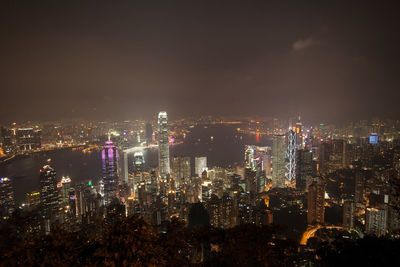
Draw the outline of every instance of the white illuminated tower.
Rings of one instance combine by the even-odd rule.
[[[160,176],[164,178],[166,177],[169,172],[170,174],[170,167],[169,146],[169,141],[168,120],[167,114],[165,111],[161,111],[158,115],[158,133],[159,145],[158,143],[159,148],[158,152],[159,158],[159,168]]]
[[[286,174],[286,178],[291,182],[295,179],[296,163],[296,131],[294,131],[291,126],[288,133],[288,145],[286,153],[286,158],[288,162],[286,166],[286,167],[288,171]]]

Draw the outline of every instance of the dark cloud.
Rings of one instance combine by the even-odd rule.
[[[292,44],[292,48],[295,52],[307,49],[311,47],[316,46],[321,44],[321,42],[317,40],[315,40],[311,37],[304,39],[300,39],[296,41]]]

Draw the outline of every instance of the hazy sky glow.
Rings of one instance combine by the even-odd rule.
[[[400,42],[398,10],[388,2],[348,1],[68,1],[4,1],[0,2],[0,87],[1,91],[0,122],[29,119],[42,120],[72,117],[127,119],[150,116],[164,109],[176,117],[195,114],[252,115],[288,117],[300,113],[311,121],[368,118],[374,115],[395,117],[400,115],[398,104],[400,95]]]

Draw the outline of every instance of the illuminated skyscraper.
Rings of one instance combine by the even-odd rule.
[[[110,139],[105,142],[104,148],[102,151],[102,167],[103,175],[102,179],[104,186],[104,205],[111,203],[112,198],[116,197],[118,184],[118,175],[117,171],[118,165],[118,151],[116,147]]]
[[[134,196],[137,201],[139,197],[138,191],[139,189],[139,185],[144,182],[144,176],[143,178],[144,170],[144,159],[143,152],[139,151],[134,153],[133,170],[133,185],[130,185],[130,188],[134,190]],[[140,187],[143,189],[146,187],[142,186]]]
[[[244,176],[246,183],[246,190],[247,192],[256,193],[256,171],[249,167],[246,167],[245,170]]]
[[[295,179],[296,167],[296,132],[291,128],[288,133],[288,145],[286,153],[287,164],[286,166],[287,170],[286,177],[290,182],[294,180]]]
[[[285,183],[285,170],[286,172],[285,163],[285,156],[286,148],[285,143],[286,140],[285,135],[274,135],[273,137],[272,152],[272,167],[273,171],[272,176],[272,183],[273,187],[284,187]]]
[[[207,170],[207,157],[195,157],[195,175],[199,177],[201,176],[204,170]]]
[[[63,177],[61,181],[62,189],[62,201],[64,204],[68,204],[69,200],[69,196],[71,187],[71,179],[68,177]]]
[[[5,218],[9,217],[14,210],[15,207],[13,190],[12,183],[10,179],[6,177],[2,177],[4,178],[0,178],[0,215],[2,218],[7,217]]]
[[[191,162],[190,157],[173,157],[172,160],[171,165],[172,163],[172,169],[175,180],[176,186],[178,187],[185,184],[187,182],[188,182],[191,177]]]
[[[159,168],[160,176],[164,178],[165,178],[170,171],[169,145],[169,140],[168,119],[167,114],[165,111],[161,111],[158,115],[158,136],[159,142],[158,146],[159,146],[158,152],[159,158]]]
[[[298,120],[295,125],[296,141],[296,146],[299,150],[300,149],[304,148],[303,142],[304,144],[304,139],[303,126],[299,116]]]
[[[260,156],[254,160],[255,165],[256,177],[256,192],[259,193],[264,191],[266,178],[266,173],[264,169],[263,168],[263,158]]]
[[[122,158],[120,161],[120,178],[122,182],[128,183],[129,181],[129,172],[128,157],[128,153],[123,151],[122,152]]]
[[[254,169],[255,165],[254,163],[255,151],[253,146],[251,146],[247,145],[245,151],[245,167],[249,167],[253,169]]]
[[[50,218],[54,216],[59,207],[59,196],[58,192],[57,185],[56,171],[49,165],[44,165],[40,171],[40,200],[42,212],[45,217]]]

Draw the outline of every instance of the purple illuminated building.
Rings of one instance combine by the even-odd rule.
[[[104,205],[108,205],[113,198],[117,196],[118,178],[118,172],[117,174],[118,164],[118,151],[116,147],[110,139],[105,142],[104,148],[102,151],[102,165],[103,173],[104,195]]]

